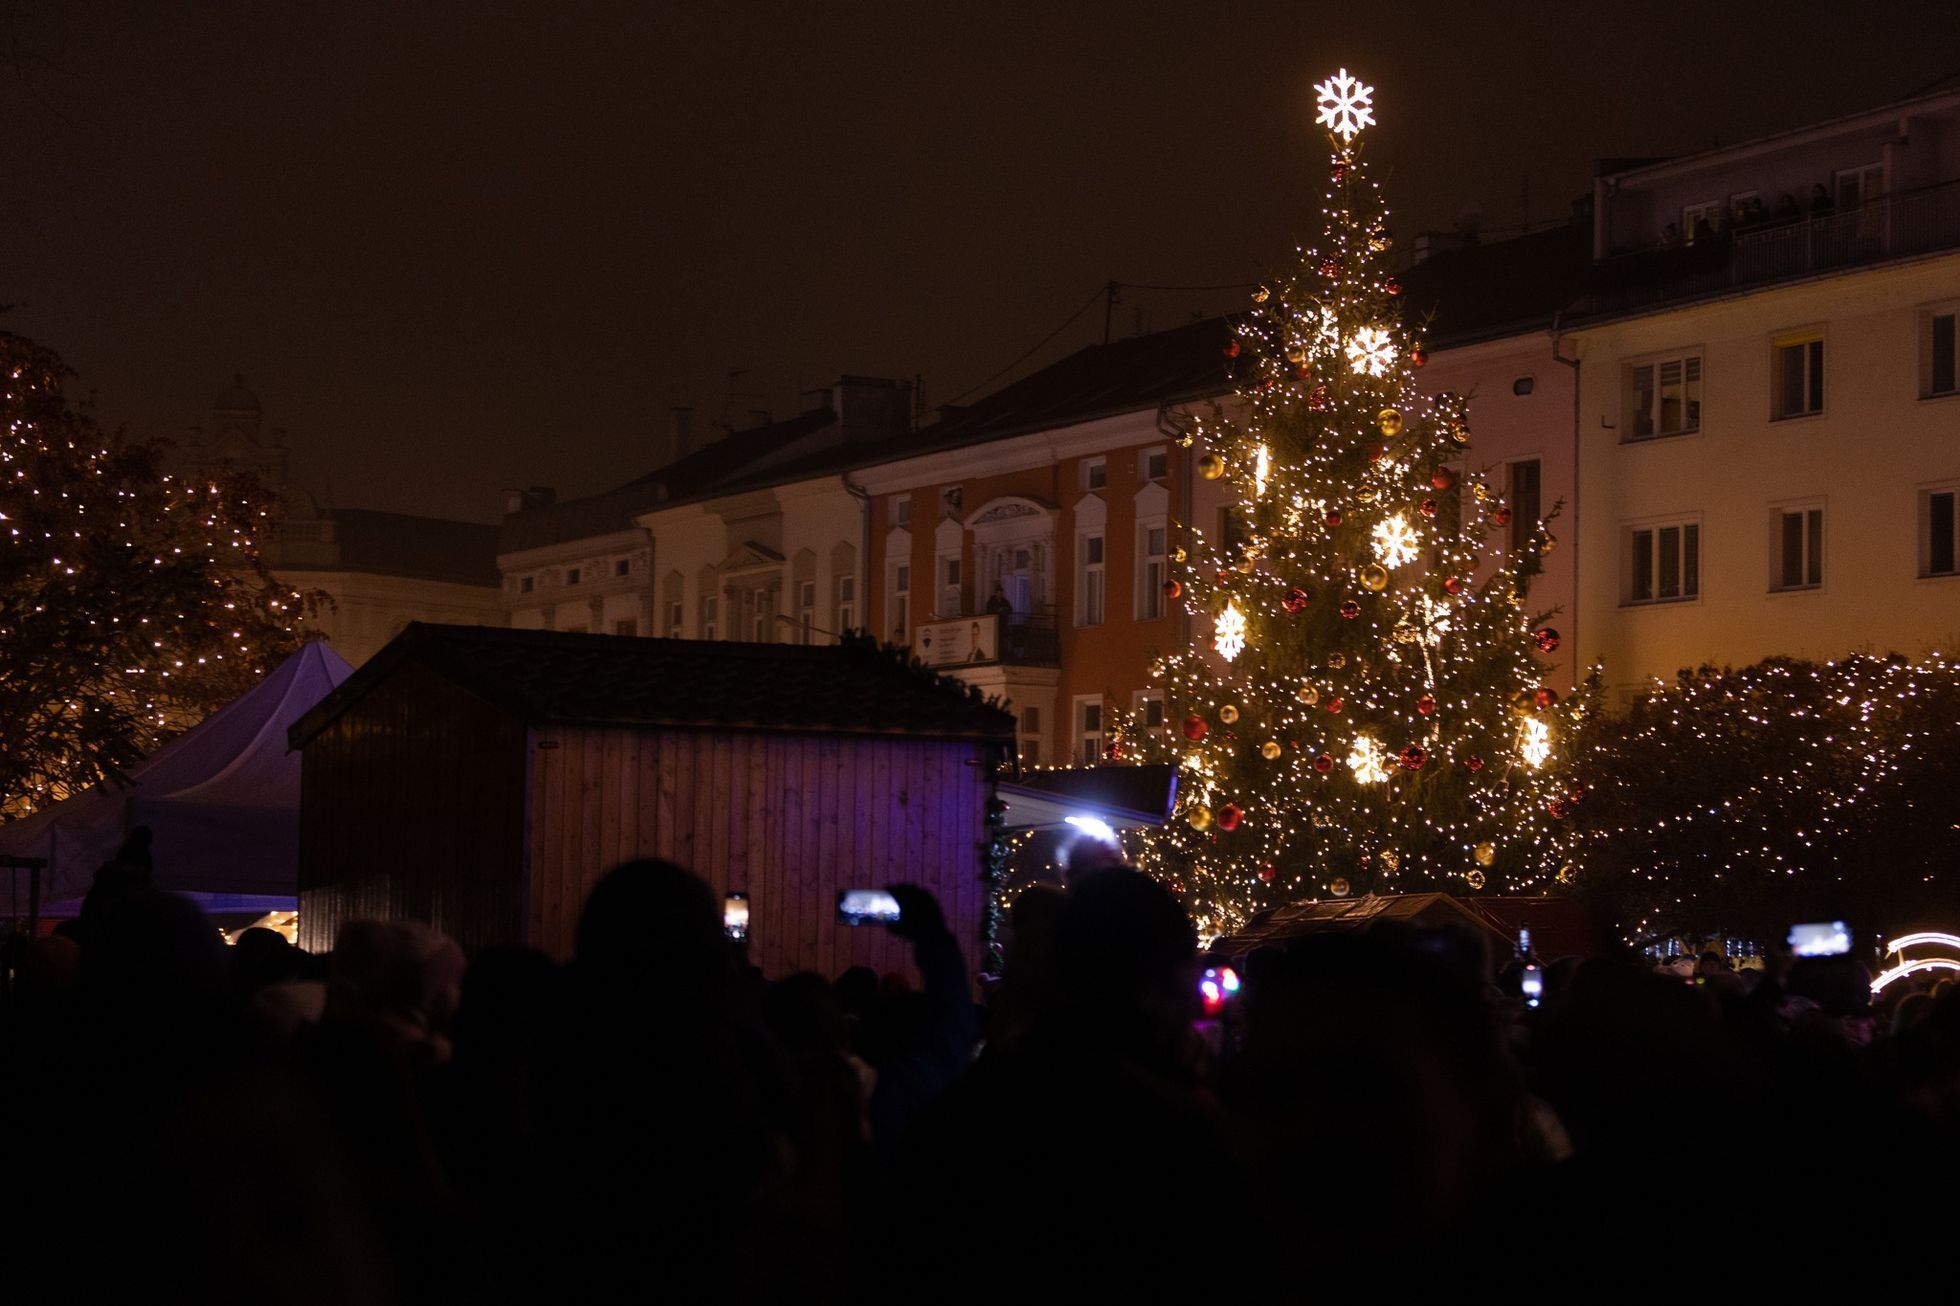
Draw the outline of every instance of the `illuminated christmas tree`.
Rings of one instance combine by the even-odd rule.
[[[52,353],[17,336],[0,333],[0,820],[15,819],[109,776],[242,692],[298,643],[292,625],[306,599],[274,581],[260,559],[258,542],[272,526],[272,495],[249,476],[230,474],[188,482],[162,473],[159,448],[102,433],[63,394],[68,371]]]
[[[1147,845],[1143,864],[1180,889],[1195,916],[1222,930],[1261,907],[1308,896],[1421,889],[1516,890],[1553,881],[1562,871],[1560,828],[1577,800],[1561,750],[1591,690],[1560,700],[1538,656],[1557,648],[1559,633],[1523,607],[1540,552],[1552,544],[1542,521],[1526,524],[1520,550],[1508,550],[1510,509],[1474,461],[1465,399],[1421,394],[1415,375],[1425,361],[1419,330],[1405,324],[1380,201],[1355,144],[1372,119],[1372,90],[1343,72],[1316,88],[1333,149],[1322,239],[1289,275],[1260,288],[1231,345],[1238,399],[1198,426],[1201,476],[1230,479],[1238,495],[1228,539],[1196,540],[1165,589],[1188,606],[1199,646],[1162,662],[1170,738],[1158,744],[1179,767],[1179,812]]]

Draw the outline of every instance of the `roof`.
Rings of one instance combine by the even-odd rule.
[[[1007,803],[1009,829],[1060,825],[1071,815],[1092,815],[1117,828],[1148,828],[1162,825],[1169,817],[1175,801],[1177,779],[1175,767],[1168,764],[1112,765],[1036,770],[998,786],[1000,795]]]
[[[502,580],[496,561],[498,526],[363,509],[333,509],[329,514],[333,523],[335,561],[329,566],[280,568],[285,572],[311,569],[352,571],[496,588]]]
[[[1410,322],[1431,321],[1424,338],[1430,350],[1465,344],[1546,326],[1583,293],[1592,259],[1592,229],[1586,222],[1570,222],[1508,240],[1435,254],[1402,273],[1405,306]]]
[[[300,748],[404,665],[412,663],[430,670],[530,724],[668,726],[1012,743],[1015,718],[970,687],[907,661],[902,654],[860,640],[833,647],[665,639],[413,623],[290,730],[291,744]]]
[[[735,432],[612,490],[506,515],[494,551],[505,554],[632,530],[637,516],[656,507],[716,493],[747,487],[744,475],[755,462],[836,424],[835,412],[829,406],[744,431]],[[753,479],[760,484],[772,484],[795,477],[767,476]]]
[[[1595,955],[1605,944],[1584,907],[1569,898],[1500,896],[1460,897],[1438,892],[1427,893],[1298,900],[1257,914],[1242,930],[1217,942],[1217,948],[1230,952],[1281,943],[1310,934],[1360,930],[1388,920],[1430,926],[1453,924],[1514,944],[1519,926],[1531,927],[1535,952],[1547,961],[1568,955]]]

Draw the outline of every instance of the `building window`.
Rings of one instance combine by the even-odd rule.
[[[1020,751],[1025,757],[1038,762],[1040,757],[1041,713],[1038,707],[1029,706],[1021,709],[1020,716]]]
[[[942,560],[944,574],[942,583],[948,588],[957,589],[962,583],[962,558],[947,558]]]
[[[1683,355],[1627,365],[1625,369],[1627,440],[1641,440],[1692,433],[1699,431],[1702,365],[1700,355]]]
[[[1814,505],[1776,509],[1772,515],[1772,527],[1775,535],[1776,563],[1772,573],[1772,589],[1783,591],[1817,588],[1822,585],[1823,509]]]
[[[577,585],[581,582],[582,574],[582,568],[568,568],[565,573],[565,583],[568,587]]]
[[[1820,413],[1824,403],[1824,341],[1820,335],[1808,334],[1780,338],[1773,342],[1772,417],[1777,420]]]
[[[1520,553],[1529,547],[1542,516],[1541,464],[1538,459],[1515,461],[1508,466],[1509,484],[1508,488],[1512,516],[1510,526],[1510,546],[1513,553]]]
[[[890,508],[891,524],[896,527],[908,527],[911,521],[912,503],[910,494],[894,496],[891,501]]]
[[[1167,528],[1161,524],[1144,523],[1138,531],[1140,565],[1136,609],[1138,620],[1160,619],[1166,612],[1165,584],[1168,578]]]
[[[1873,163],[1839,171],[1835,178],[1835,193],[1836,211],[1840,213],[1854,210],[1883,194],[1883,163]]]
[[[798,582],[798,623],[801,643],[807,645],[812,642],[815,622],[816,584],[815,580],[806,580]]]
[[[1626,534],[1627,604],[1632,605],[1682,601],[1698,597],[1699,591],[1699,524],[1695,522],[1677,522],[1632,528]]]
[[[909,564],[901,563],[893,565],[890,609],[891,615],[892,643],[909,644],[909,607],[911,568]]]
[[[519,583],[519,589],[520,593],[528,594],[533,592],[535,588],[535,577],[527,575],[520,578]]]
[[[1099,697],[1079,697],[1074,700],[1075,732],[1073,752],[1077,765],[1095,765],[1103,761],[1104,739],[1103,704]]]
[[[704,640],[715,640],[718,636],[719,601],[715,594],[701,598],[700,638]]]
[[[613,634],[620,636],[638,636],[638,620],[631,617],[615,620]]]
[[[1133,716],[1137,725],[1145,730],[1159,730],[1165,725],[1165,705],[1163,692],[1159,690],[1136,691],[1133,697]]]
[[[1688,205],[1683,208],[1681,234],[1682,240],[1688,244],[1693,244],[1699,236],[1704,237],[1711,236],[1716,228],[1723,225],[1725,204],[1721,201],[1709,201]]]
[[[629,559],[620,559],[615,561],[614,570],[615,577],[625,577],[629,576],[631,569],[631,563]]]
[[[1081,467],[1081,475],[1082,487],[1085,492],[1091,492],[1103,489],[1107,483],[1107,463],[1105,458],[1096,458],[1083,461]]]
[[[1144,481],[1159,482],[1168,479],[1168,453],[1165,448],[1159,447],[1145,450],[1142,456],[1144,471]]]
[[[684,602],[676,600],[670,603],[668,611],[668,634],[670,638],[682,638],[684,629]]]
[[[1960,342],[1955,327],[1960,324],[1960,311],[1949,307],[1932,311],[1924,316],[1921,397],[1928,398],[1960,394]]]
[[[1098,534],[1079,537],[1080,566],[1077,607],[1078,625],[1086,627],[1102,625],[1104,620],[1105,575],[1104,554],[1104,537]]]
[[[856,595],[855,577],[847,575],[836,578],[836,612],[835,629],[841,634],[855,629],[857,624],[855,615]]]
[[[1956,568],[1956,557],[1960,555],[1960,527],[1956,523],[1956,505],[1960,498],[1960,489],[1945,487],[1924,492],[1921,496],[1921,575],[1929,577],[1960,575],[1960,568]]]

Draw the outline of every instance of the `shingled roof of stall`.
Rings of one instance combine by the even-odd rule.
[[[435,673],[530,725],[658,726],[964,740],[1012,746],[1016,719],[971,687],[911,663],[902,654],[858,640],[834,647],[665,639],[417,623],[409,627],[290,728],[290,745],[300,747],[408,663]]]

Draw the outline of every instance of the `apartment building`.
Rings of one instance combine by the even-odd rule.
[[[1776,654],[1824,659],[1860,649],[1917,653],[1960,636],[1955,505],[1960,483],[1960,93],[1947,93],[1601,179],[1595,190],[1595,263],[1559,346],[1579,363],[1578,655],[1605,663],[1609,683],[1625,688],[1703,663],[1741,664]]]

